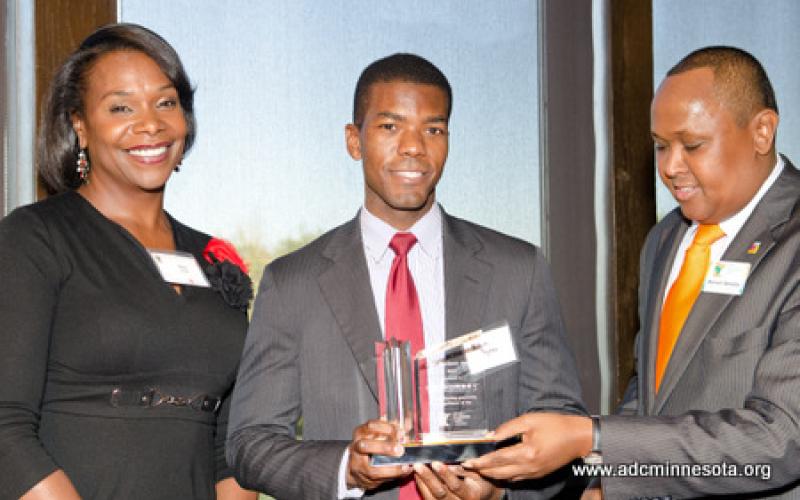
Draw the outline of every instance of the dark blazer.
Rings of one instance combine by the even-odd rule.
[[[770,464],[769,480],[763,472],[752,477],[691,477],[603,478],[602,483],[606,499],[652,497],[684,498],[714,495],[744,495],[740,498],[760,498],[783,493],[785,498],[800,498],[800,208],[800,174],[787,159],[783,172],[769,189],[724,254],[723,260],[749,262],[752,266],[744,293],[740,297],[702,292],[687,319],[666,370],[659,393],[654,393],[654,370],[660,313],[668,277],[678,246],[690,224],[677,209],[655,226],[648,236],[641,258],[639,300],[640,331],[636,341],[637,373],[630,383],[620,410],[622,417],[604,417],[601,427],[602,451],[606,464],[637,463]],[[747,252],[754,242],[761,242],[756,253]]]
[[[233,398],[227,455],[242,485],[284,499],[330,499],[336,496],[339,464],[355,427],[378,416],[374,343],[382,339],[357,217],[299,250],[270,264],[264,271]],[[521,363],[488,376],[487,383],[489,425],[495,426],[526,411],[541,410],[583,414],[574,359],[566,343],[559,307],[546,263],[538,249],[527,243],[443,214],[443,240],[447,339],[505,320],[510,324]],[[547,496],[554,494],[561,485],[553,479],[536,484],[520,485],[541,488]],[[398,497],[392,484],[368,497],[390,499]],[[295,440],[295,427],[302,416],[302,441]],[[525,492],[512,498],[529,498],[535,494]]]

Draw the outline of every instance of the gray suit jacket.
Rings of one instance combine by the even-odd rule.
[[[649,233],[641,258],[639,301],[640,331],[636,341],[637,371],[626,393],[619,415],[602,419],[601,444],[605,464],[649,463],[750,464],[770,464],[769,479],[763,470],[752,477],[663,477],[602,479],[606,499],[654,497],[688,498],[715,495],[735,495],[742,498],[777,496],[800,499],[800,206],[800,173],[787,161],[783,172],[762,199],[723,256],[723,260],[749,262],[752,266],[744,293],[740,297],[702,292],[694,305],[673,352],[657,395],[654,391],[654,369],[660,312],[670,269],[681,239],[690,225],[676,208]],[[747,252],[754,242],[761,242],[756,253]]]
[[[272,262],[264,271],[232,401],[227,456],[242,486],[269,493],[280,500],[336,498],[338,467],[355,427],[378,416],[374,343],[382,339],[357,217],[290,255]],[[584,414],[573,356],[567,347],[555,291],[547,266],[539,251],[529,244],[443,214],[443,240],[447,339],[506,319],[510,324],[521,363],[488,376],[489,424],[495,426],[512,417],[532,409]],[[552,496],[564,485],[553,478],[534,484],[523,485]],[[398,497],[393,484],[367,496],[389,500]],[[302,441],[295,440],[295,426],[303,418]],[[513,498],[532,498],[535,493],[525,492]]]

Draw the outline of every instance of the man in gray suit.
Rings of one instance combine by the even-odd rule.
[[[348,154],[362,162],[365,182],[365,204],[355,218],[296,252],[273,262],[264,271],[232,401],[227,456],[241,484],[282,499],[397,498],[402,483],[415,480],[425,498],[499,498],[505,489],[476,475],[436,464],[432,467],[413,466],[370,467],[370,454],[397,454],[397,427],[378,418],[375,343],[384,338],[384,317],[388,315],[387,282],[397,256],[391,246],[398,232],[415,239],[406,260],[417,291],[425,344],[431,345],[505,320],[509,323],[520,363],[489,375],[485,383],[487,419],[491,427],[529,410],[585,414],[580,398],[575,363],[566,342],[558,305],[546,261],[535,246],[448,215],[435,202],[435,189],[447,158],[451,89],[443,74],[427,60],[408,54],[396,54],[370,64],[360,76],[355,92],[353,122],[345,127]],[[515,485],[509,489],[512,499],[557,494],[563,486],[563,477],[550,477],[544,480]],[[296,440],[296,426],[302,417],[302,440]],[[413,483],[402,488],[416,495]]]
[[[602,460],[612,475],[621,471],[619,464],[639,464],[634,477],[603,477],[591,494],[602,493],[607,498],[681,498],[713,496],[800,498],[800,174],[786,158],[777,156],[774,142],[779,118],[771,83],[759,62],[747,52],[728,47],[708,47],[691,53],[670,70],[657,91],[652,104],[651,131],[655,144],[659,175],[680,205],[651,230],[642,252],[639,297],[640,330],[636,344],[637,368],[617,416],[578,420],[567,430],[563,417],[550,415],[519,418],[498,429],[499,436],[523,432],[524,445],[485,456],[469,465],[491,478],[537,477],[557,465],[595,450],[594,461]],[[694,295],[686,292],[692,274],[700,276]],[[706,255],[702,273],[690,273],[701,254]],[[721,230],[703,243],[698,240],[712,228]],[[541,435],[559,436],[546,443]],[[669,338],[671,329],[678,331],[677,339]],[[525,458],[523,450],[536,456]]]

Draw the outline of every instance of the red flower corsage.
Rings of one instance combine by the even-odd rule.
[[[240,268],[243,273],[248,274],[248,267],[238,254],[235,248],[232,244],[225,240],[217,238],[211,238],[203,251],[203,256],[209,263],[214,264],[218,262],[228,261]]]
[[[227,304],[234,308],[246,311],[253,296],[252,282],[247,273],[247,266],[238,254],[232,244],[222,239],[212,238],[208,243],[202,254],[209,265],[205,267],[205,272],[213,290],[219,293]]]

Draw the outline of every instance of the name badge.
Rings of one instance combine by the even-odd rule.
[[[467,363],[471,374],[475,375],[483,372],[518,360],[509,325],[505,325],[489,330],[485,330],[476,338],[467,342],[463,346]]]
[[[751,264],[746,262],[726,261],[719,261],[710,268],[703,284],[702,292],[740,296],[744,291],[746,282],[750,272]]]
[[[162,277],[168,283],[210,288],[210,284],[194,256],[185,252],[177,252],[148,250]]]

